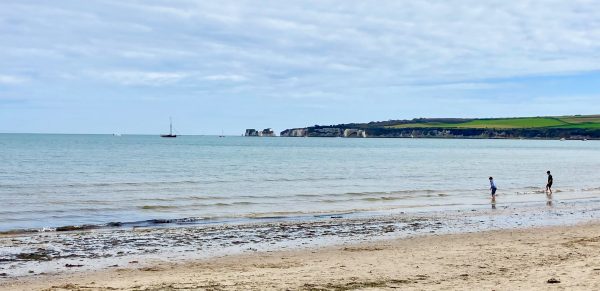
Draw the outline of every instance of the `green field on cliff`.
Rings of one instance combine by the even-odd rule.
[[[457,121],[440,119],[416,119],[411,122],[385,126],[389,128],[479,128],[502,129],[537,128],[558,128],[581,129],[600,129],[600,115],[587,115],[585,116],[571,116],[549,117],[534,117],[512,118],[499,118],[479,119],[461,120]]]

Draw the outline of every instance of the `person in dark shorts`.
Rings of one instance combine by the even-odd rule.
[[[546,194],[551,195],[552,195],[552,189],[551,189],[553,182],[553,178],[550,171],[547,171],[548,179],[546,187]]]
[[[497,188],[493,179],[493,177],[489,177],[490,185],[491,194],[492,198],[492,202],[495,202]]]

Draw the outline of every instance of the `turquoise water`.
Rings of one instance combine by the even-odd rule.
[[[600,143],[576,141],[417,139],[273,138],[190,136],[167,139],[153,136],[0,134],[0,231],[19,229],[42,229],[67,225],[102,224],[113,222],[146,222],[156,219],[187,219],[178,222],[206,222],[278,217],[283,219],[307,216],[371,212],[384,213],[404,211],[438,211],[489,206],[488,177],[493,175],[499,188],[498,204],[515,205],[522,203],[546,203],[546,198],[541,191],[546,181],[545,170],[552,170],[558,192],[552,199],[592,199],[600,197]]]

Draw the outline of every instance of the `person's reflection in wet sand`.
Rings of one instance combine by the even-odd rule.
[[[546,206],[551,207],[553,206],[553,199],[552,194],[548,194],[547,196],[546,194],[547,199],[546,204]]]
[[[496,210],[494,209],[496,209],[496,204],[497,203],[493,202],[491,204],[492,209]]]

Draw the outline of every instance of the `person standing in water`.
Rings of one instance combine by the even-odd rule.
[[[495,201],[497,188],[493,179],[493,177],[489,177],[490,185],[491,194],[492,198],[492,202],[494,203]]]
[[[553,178],[550,171],[547,171],[548,178],[546,188],[546,194],[548,195],[552,195],[552,193],[553,193],[551,188],[553,183]]]

